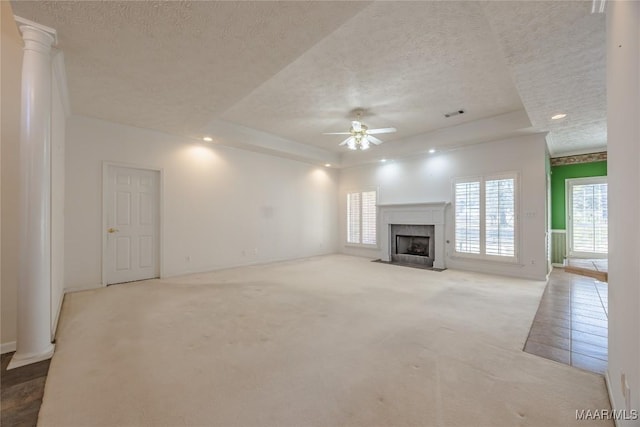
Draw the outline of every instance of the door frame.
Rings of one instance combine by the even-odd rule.
[[[609,254],[574,252],[571,247],[573,236],[573,225],[572,221],[573,209],[572,200],[573,202],[572,187],[574,184],[583,185],[603,183],[603,182],[608,184],[607,176],[595,176],[591,177],[571,178],[565,180],[565,203],[566,238],[566,255],[568,259],[569,257],[576,258],[607,259]]]
[[[158,250],[159,274],[160,278],[164,278],[164,241],[163,243],[164,232],[164,172],[163,168],[154,167],[120,162],[102,161],[102,252],[101,268],[102,266],[101,283],[103,287],[107,287],[107,273],[108,237],[106,231],[108,226],[107,222],[108,198],[108,175],[109,167],[120,167],[158,172],[159,179],[158,186]]]

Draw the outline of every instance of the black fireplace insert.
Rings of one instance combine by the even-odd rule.
[[[404,254],[418,256],[429,257],[429,237],[423,236],[396,235],[396,254]]]

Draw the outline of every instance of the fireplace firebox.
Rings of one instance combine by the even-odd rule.
[[[429,236],[424,236],[396,235],[396,254],[412,255],[414,256],[429,257]]]

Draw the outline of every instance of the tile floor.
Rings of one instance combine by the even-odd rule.
[[[567,266],[589,269],[596,271],[603,272],[608,272],[608,259],[588,259],[572,258],[568,258],[566,262],[567,262]]]
[[[543,295],[523,351],[603,375],[607,368],[608,306],[607,283],[588,277],[566,273],[562,269],[554,268]]]
[[[564,268],[565,272],[568,272],[594,278],[600,281],[607,282],[608,280],[608,259],[591,259],[567,258],[565,267]]]

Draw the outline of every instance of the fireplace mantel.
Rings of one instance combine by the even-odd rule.
[[[435,244],[434,267],[445,269],[445,243],[444,232],[446,216],[445,215],[445,210],[449,202],[419,202],[417,203],[387,204],[378,204],[379,216],[381,220],[380,253],[381,260],[386,261],[390,261],[391,257],[391,246],[390,241],[391,229],[391,225],[395,224],[400,225],[434,225],[435,233]]]

